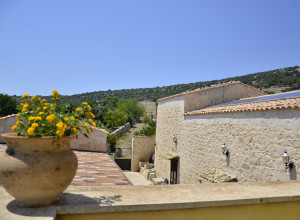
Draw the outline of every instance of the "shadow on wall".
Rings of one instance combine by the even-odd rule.
[[[88,197],[80,194],[62,193],[58,202],[50,206],[47,206],[38,208],[34,208],[35,216],[38,216],[51,217],[55,216],[56,211],[56,207],[73,206],[81,205],[83,204],[89,206],[93,206],[97,207],[102,206],[111,206],[116,202],[122,201],[121,200],[121,195],[106,196],[94,197]],[[7,210],[8,210],[13,213],[19,215],[28,216],[32,216],[32,209],[19,207],[16,202],[16,200],[14,200],[7,204]]]
[[[295,164],[294,166],[291,170],[290,168],[290,179],[293,180],[297,180],[297,170]]]
[[[230,158],[231,154],[232,153],[228,152],[228,156],[226,156],[226,161],[228,167],[230,164]]]

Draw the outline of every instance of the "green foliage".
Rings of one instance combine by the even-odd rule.
[[[88,93],[78,94],[70,96],[62,96],[61,98],[63,103],[71,102],[76,105],[81,103],[86,100],[96,100],[100,102],[106,100],[111,103],[116,107],[117,103],[112,100],[117,99],[121,100],[130,99],[135,99],[139,101],[145,100],[149,100],[156,101],[158,99],[173,95],[190,90],[194,90],[198,88],[208,87],[212,85],[230,82],[231,81],[240,81],[248,85],[261,89],[265,89],[269,87],[275,86],[280,87],[288,87],[292,90],[300,89],[300,69],[299,65],[294,67],[291,67],[268,71],[227,78],[225,79],[215,80],[202,82],[198,82],[186,84],[182,84],[160,87],[149,88],[127,89],[118,90],[98,91]],[[106,105],[106,101],[103,103],[101,103]],[[49,100],[49,97],[43,97],[46,98]]]
[[[0,94],[0,117],[1,117],[17,113],[17,101],[13,98],[10,96],[6,94]]]
[[[106,106],[110,108],[116,108],[118,103],[119,103],[119,99],[116,97],[108,97],[102,101],[102,106]]]
[[[113,148],[116,146],[116,145],[118,138],[117,136],[113,134],[109,134],[107,137],[107,143],[109,143],[112,149]]]
[[[116,111],[108,110],[108,111],[104,117],[104,121],[107,125],[108,126],[112,128],[117,127],[119,127],[125,124],[126,123],[128,118],[127,117],[126,113],[118,109]]]
[[[145,115],[144,117],[143,115],[143,121],[145,124],[145,125],[141,130],[134,133],[135,136],[143,136],[154,137],[156,134],[156,122],[152,120],[149,116]]]
[[[267,94],[274,94],[276,93],[272,91],[268,91],[264,90],[263,92],[265,92]]]
[[[127,114],[128,122],[132,125],[134,124],[136,120],[140,118],[145,112],[145,108],[135,99],[132,99],[128,100],[124,100],[118,103],[117,109]]]

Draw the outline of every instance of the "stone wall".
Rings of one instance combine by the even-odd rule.
[[[88,138],[83,135],[79,133],[78,138],[78,139],[73,140],[71,143],[71,149],[76,150],[92,151],[101,152],[105,152],[106,150],[106,144],[108,131],[107,133],[105,130],[97,128],[93,128],[93,132],[89,135],[88,134],[89,138]]]
[[[139,165],[138,165],[141,159],[142,160],[149,161],[149,158],[154,154],[155,150],[155,139],[154,137],[150,137],[134,136],[132,139],[132,150],[131,167],[131,171],[135,171],[133,172],[139,171]]]
[[[180,141],[175,144],[172,137],[175,135],[179,141],[181,138],[181,132],[183,123],[184,115],[184,97],[182,96],[168,100],[162,101],[158,103],[157,125],[156,136],[155,164],[156,173],[157,177],[164,179],[170,179],[170,161],[164,157],[168,154],[177,154],[180,147],[181,142]]]
[[[185,117],[184,127],[181,134],[182,138],[177,142],[182,142],[179,152],[180,156],[181,183],[197,183],[200,174],[216,169],[232,174],[236,175],[238,180],[242,182],[255,181],[274,181],[295,180],[299,179],[300,175],[298,168],[300,165],[300,156],[299,152],[300,144],[300,110],[280,110],[278,111],[252,112],[228,114],[221,114],[190,116]],[[282,161],[282,155],[285,149],[288,151],[295,166],[292,170],[286,169]],[[224,142],[230,153],[228,157],[222,154],[221,146]]]
[[[126,124],[116,130],[111,133],[112,135],[115,134],[113,135],[121,136],[121,134],[127,132],[129,129],[130,131],[131,126],[130,123],[126,123]]]
[[[300,166],[300,110],[257,111],[237,113],[195,115],[191,116],[184,116],[185,110],[196,110],[193,108],[203,107],[234,99],[241,97],[255,96],[262,95],[263,93],[246,85],[240,84],[234,84],[224,87],[220,86],[211,90],[207,89],[169,98],[163,99],[158,102],[155,165],[157,177],[170,180],[170,158],[179,156],[178,180],[184,184],[197,183],[201,174],[215,170],[237,176],[238,181],[244,182],[253,181],[272,181],[295,180],[300,178],[300,174],[297,167]],[[285,149],[288,151],[295,166],[292,170],[286,169],[282,161],[282,155]],[[221,146],[224,142],[230,151],[228,158],[222,154]],[[177,138],[177,143],[173,142],[172,137],[175,134]]]
[[[5,133],[11,133],[12,131],[11,129],[13,125],[15,125],[17,121],[16,115],[8,115],[10,116],[1,117],[0,120],[0,134]],[[5,143],[4,139],[1,138],[1,135],[0,137],[0,143]]]

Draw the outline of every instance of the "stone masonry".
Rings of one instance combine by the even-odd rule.
[[[268,110],[228,113],[193,115],[186,114],[184,112],[207,107],[214,104],[223,103],[221,99],[228,101],[238,99],[239,94],[242,98],[254,96],[263,95],[263,93],[248,86],[243,90],[243,84],[240,84],[236,91],[237,82],[233,84],[230,91],[231,84],[224,85],[225,89],[219,89],[223,86],[211,87],[212,91],[208,89],[200,90],[198,92],[188,92],[159,100],[158,107],[157,131],[156,140],[155,167],[157,176],[164,179],[170,179],[170,161],[167,155],[178,155],[179,159],[179,171],[178,169],[180,183],[184,184],[199,183],[198,180],[201,174],[209,172],[214,169],[237,176],[238,181],[244,182],[253,181],[272,181],[295,180],[299,179],[299,172],[297,168],[300,166],[300,156],[299,152],[300,144],[300,114],[299,109],[294,109]],[[295,165],[294,169],[290,170],[285,167],[282,161],[282,155],[285,149],[288,151]],[[224,142],[230,152],[228,158],[222,153],[221,146]],[[177,136],[177,143],[173,142],[173,135]],[[228,92],[228,97],[224,91]],[[217,96],[214,102],[215,95]]]
[[[132,139],[132,150],[131,167],[131,171],[139,171],[139,164],[140,160],[150,161],[149,160],[149,158],[154,154],[155,150],[155,139],[154,137],[150,137],[134,136]]]

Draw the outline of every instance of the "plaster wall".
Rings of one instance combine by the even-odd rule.
[[[74,150],[94,151],[97,152],[104,152],[106,151],[106,147],[107,133],[99,129],[93,128],[93,132],[89,135],[87,136],[90,138],[85,137],[83,134],[79,133],[78,135],[78,139],[74,139],[71,143],[70,148]]]
[[[207,207],[190,209],[186,209],[178,207],[177,209],[165,210],[137,211],[120,212],[100,213],[73,214],[59,215],[55,216],[57,220],[93,220],[97,219],[106,220],[119,220],[123,219],[138,220],[167,219],[178,220],[187,219],[185,220],[204,219],[217,220],[222,219],[227,220],[237,220],[270,219],[274,220],[278,219],[285,219],[294,220],[299,219],[299,208],[300,202],[299,201],[295,202],[286,202],[262,204],[242,205],[233,205],[235,206],[229,204],[226,206]]]
[[[17,120],[16,115],[10,115],[12,116],[8,116],[0,118],[0,134],[5,133],[11,133],[12,131],[11,129],[13,125],[15,125],[18,119]],[[0,137],[0,143],[3,142],[3,143],[5,142],[4,139],[1,138],[1,135]]]
[[[172,136],[175,135],[179,140],[181,137],[181,132],[183,123],[184,115],[184,96],[173,98],[174,99],[162,101],[158,103],[157,116],[156,143],[155,156],[155,162],[156,176],[161,178],[170,180],[170,160],[165,159],[164,155],[171,153],[176,153],[177,155],[180,143],[179,141],[176,145],[173,141]]]
[[[235,83],[232,84],[226,85],[218,87],[212,89],[208,89],[200,90],[200,91],[185,95],[185,99],[184,110],[186,112],[218,104],[242,98],[261,96],[266,94],[258,90],[239,83],[233,84]]]
[[[154,145],[155,143],[155,138],[153,137],[146,137],[134,136],[132,139],[132,150],[131,167],[131,171],[137,172],[138,170],[139,172],[139,161],[142,160],[149,161],[149,158],[155,153],[155,149]]]
[[[181,132],[180,147],[181,174],[180,178],[182,183],[198,183],[198,179],[201,173],[207,172],[213,169],[217,169],[232,174],[236,175],[239,182],[260,181],[275,181],[298,180],[300,177],[300,171],[298,170],[300,166],[300,110],[282,110],[280,111],[250,112],[227,114],[213,114],[193,116],[186,116],[184,122]],[[282,155],[285,149],[288,151],[295,166],[292,170],[286,169],[282,161]],[[220,147],[224,142],[228,148],[230,153],[228,157],[223,155]]]

